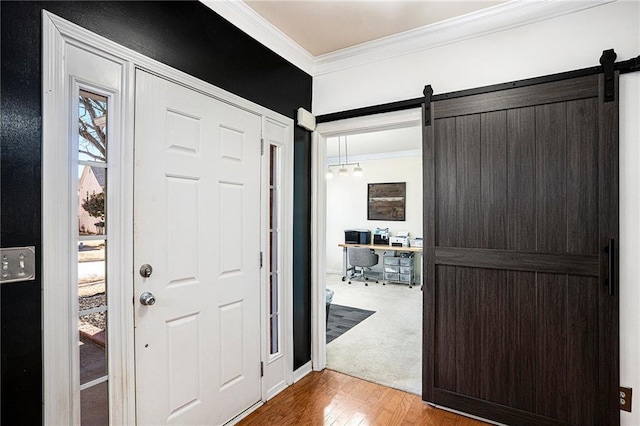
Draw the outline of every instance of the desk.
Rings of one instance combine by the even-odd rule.
[[[386,245],[360,244],[350,244],[342,243],[337,245],[343,248],[343,271],[342,281],[345,281],[347,276],[348,264],[348,248],[353,247],[365,247],[377,251],[386,251],[409,252],[413,252],[418,254],[418,270],[420,274],[421,289],[423,285],[423,273],[422,269],[423,259],[423,249],[420,247],[402,247]]]

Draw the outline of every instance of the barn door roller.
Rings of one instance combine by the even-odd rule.
[[[615,65],[615,60],[617,57],[617,55],[613,49],[607,49],[609,50],[604,50],[600,59],[600,63],[603,67],[604,77],[604,102],[610,102],[615,100],[615,81],[614,77]]]
[[[424,97],[424,126],[431,126],[431,104],[433,92],[431,85],[426,85],[423,91]]]

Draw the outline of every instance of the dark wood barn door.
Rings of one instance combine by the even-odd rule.
[[[424,126],[425,290],[423,400],[512,425],[619,425],[617,400],[618,376],[618,302],[616,286],[614,249],[618,239],[618,101],[604,102],[604,78],[601,74],[431,102],[431,122]]]

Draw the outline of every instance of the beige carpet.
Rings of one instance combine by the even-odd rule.
[[[327,345],[327,368],[346,374],[394,388],[421,395],[421,349],[422,294],[419,285],[409,289],[407,285],[378,283],[372,282],[367,286],[360,282],[354,282],[350,285],[341,281],[340,275],[327,275],[327,287],[335,291],[333,303],[374,311],[375,313]]]

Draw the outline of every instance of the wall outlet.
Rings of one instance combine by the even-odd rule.
[[[632,388],[620,387],[619,389],[620,409],[626,411],[631,412],[632,394]]]

